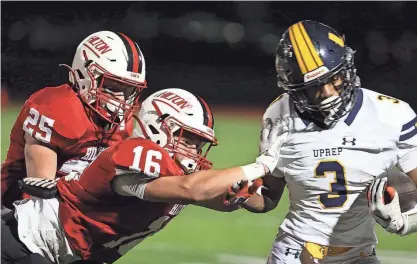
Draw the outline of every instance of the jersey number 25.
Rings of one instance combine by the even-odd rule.
[[[43,133],[36,132],[34,136],[36,139],[45,143],[49,143],[51,139],[51,135],[52,133],[51,128],[53,127],[55,120],[54,120],[43,115],[40,115],[39,111],[34,108],[30,108],[29,114],[25,120],[23,126],[23,130],[27,133],[33,136],[34,128],[31,128],[38,126],[39,130]]]

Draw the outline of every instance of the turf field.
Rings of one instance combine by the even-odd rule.
[[[119,264],[141,263],[162,264],[193,264],[214,263],[219,264],[250,263],[259,264],[264,263],[278,226],[284,217],[288,206],[287,194],[283,199],[275,210],[266,214],[253,214],[242,210],[230,213],[215,212],[207,209],[190,206],[186,209],[162,231],[147,239],[120,260]],[[237,116],[224,114],[216,116],[215,128],[220,145],[212,150],[209,156],[214,163],[216,168],[222,168],[230,166],[243,164],[253,161],[257,153],[259,133],[259,118],[245,116],[244,114]],[[382,258],[382,263],[408,264],[417,263],[417,234],[404,237],[389,234],[377,226],[377,230],[379,241],[377,252]],[[1,116],[1,151],[3,161],[8,147],[10,130],[20,109],[12,107],[2,111]]]

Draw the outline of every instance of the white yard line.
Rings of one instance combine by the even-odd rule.
[[[377,250],[377,255],[380,260],[382,264],[417,264],[417,252],[404,251],[400,251],[382,250]],[[219,253],[215,255],[216,260],[215,264],[267,264],[266,263],[267,256],[263,257],[250,256],[231,254]],[[137,249],[154,251],[173,252],[178,254],[190,252],[191,250],[183,247],[179,247],[175,245],[171,245],[167,243],[160,243],[143,246],[139,246]],[[214,264],[210,262],[183,262],[180,264]]]
[[[417,264],[417,253],[405,251],[395,251],[377,250],[377,255],[380,260],[382,264]],[[220,264],[266,264],[266,255],[264,258],[260,257],[246,256],[241,255],[223,254],[216,254]]]

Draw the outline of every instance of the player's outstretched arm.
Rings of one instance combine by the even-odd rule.
[[[173,202],[183,204],[191,204],[211,200],[221,195],[225,194],[229,186],[236,182],[243,180],[246,180],[246,176],[241,167],[234,167],[220,170],[209,170],[199,171],[186,176],[164,177],[155,179],[147,184],[145,189],[143,198],[146,200],[160,202]],[[266,173],[264,168],[262,168],[263,172],[257,176],[262,177]]]
[[[183,177],[162,177],[148,183],[144,192],[144,199],[152,201],[176,202],[186,204],[191,204],[210,200],[221,195],[225,194],[230,186],[237,182],[246,181],[250,181],[265,176],[274,170],[279,160],[280,148],[282,144],[288,135],[287,131],[276,138],[272,146],[257,157],[256,162],[244,166],[229,168],[218,170],[207,170],[199,171]]]
[[[25,141],[26,141],[24,150],[26,169],[28,177],[40,178],[49,179],[54,179],[56,175],[57,167],[57,155],[55,151],[40,141],[25,133]]]
[[[237,210],[240,209],[240,206],[236,204],[225,204],[225,194],[222,194],[210,200],[194,203],[194,205],[211,209],[216,211],[225,212],[232,212]]]
[[[271,148],[265,151],[258,156],[255,162],[244,166],[215,170],[206,170],[200,171],[184,176],[180,176],[162,177],[140,182],[141,177],[132,177],[127,181],[120,177],[114,181],[113,189],[121,195],[125,195],[136,196],[142,199],[157,202],[164,202],[184,204],[194,204],[208,201],[225,194],[230,186],[237,182],[244,181],[250,181],[265,176],[275,169],[279,159],[280,148],[288,133],[286,132],[276,139]]]

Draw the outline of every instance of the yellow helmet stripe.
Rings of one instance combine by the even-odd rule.
[[[333,41],[337,44],[342,47],[344,47],[344,42],[343,38],[341,38],[334,34],[330,32],[328,34],[329,39]]]
[[[324,64],[322,60],[314,46],[304,26],[300,21],[298,24],[303,36],[306,43],[316,63],[318,67],[323,66]]]
[[[296,40],[294,36],[293,27],[292,25],[289,29],[289,32],[290,40],[294,50],[298,64],[302,73],[303,74],[307,73],[307,68],[302,56]]]
[[[290,27],[293,31],[294,37],[294,43],[296,43],[300,51],[300,55],[306,66],[306,71],[304,72],[302,71],[303,74],[314,70],[318,68],[318,66],[313,57],[311,52],[310,51],[303,35],[298,24],[296,24]]]

